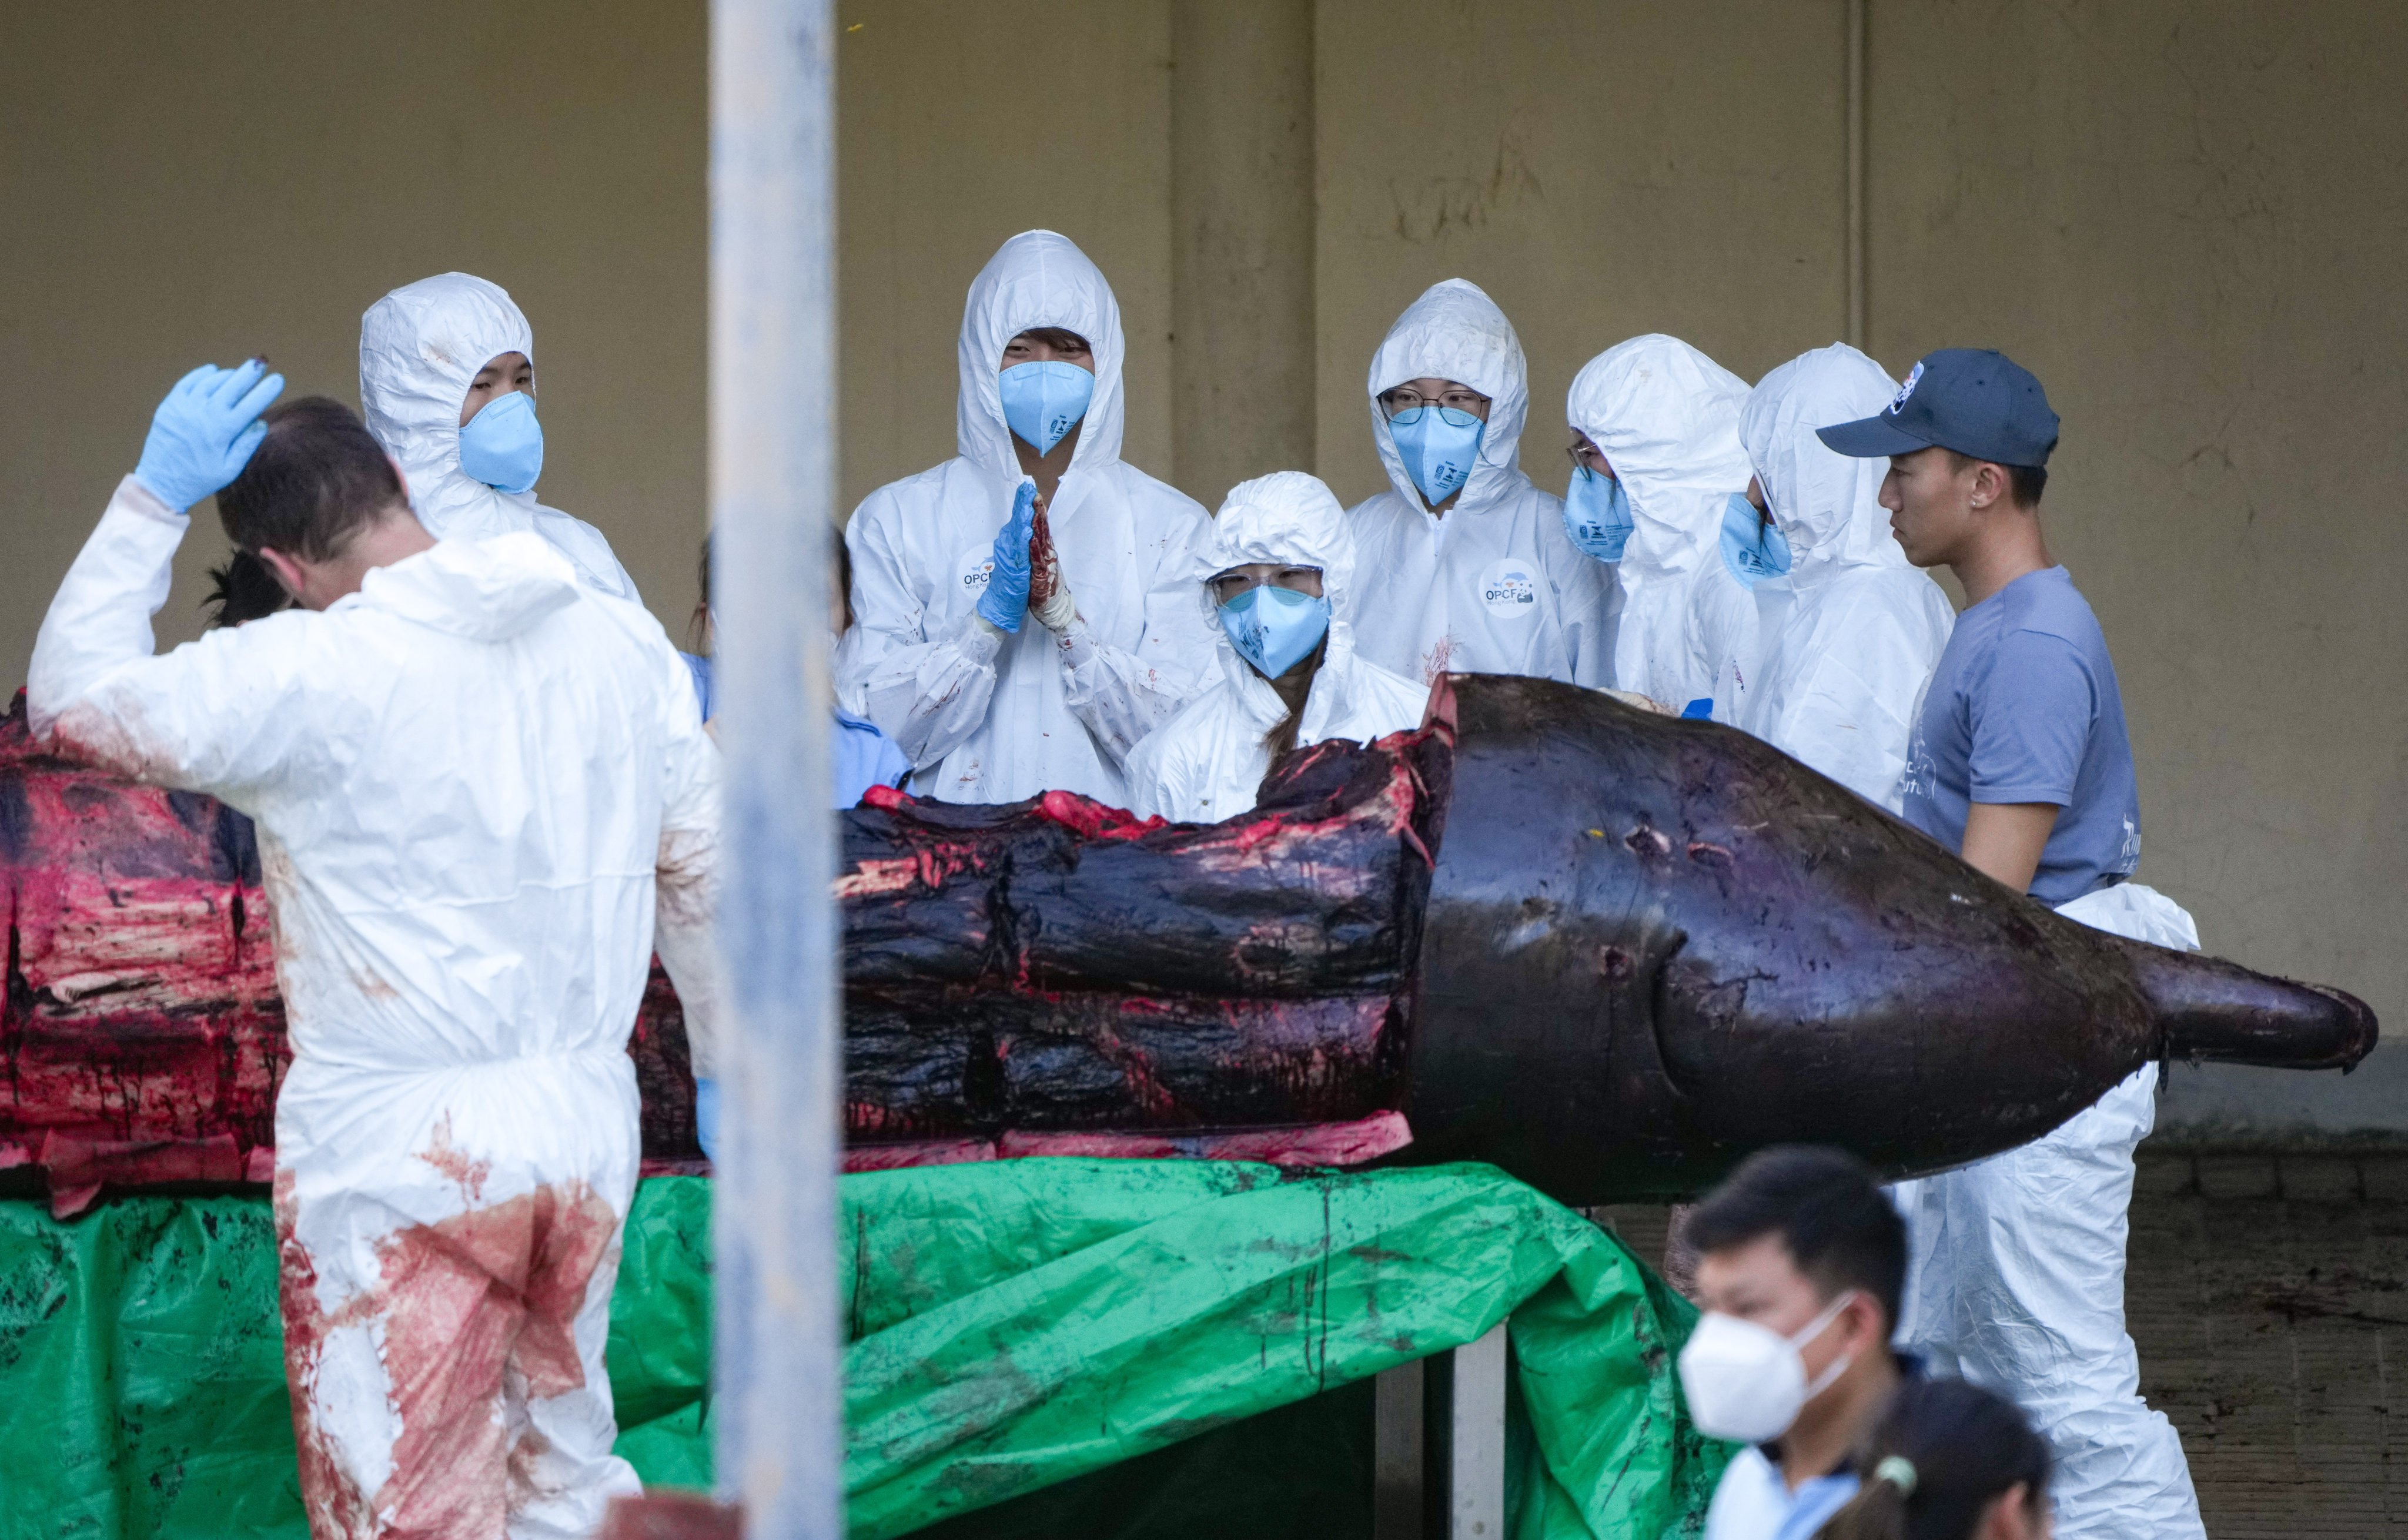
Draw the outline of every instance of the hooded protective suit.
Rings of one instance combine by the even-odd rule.
[[[27,687],[33,730],[69,752],[157,785],[210,793],[254,818],[294,1058],[276,1104],[275,1189],[286,1349],[306,1504],[314,1534],[592,1535],[609,1497],[640,1490],[619,1458],[604,1351],[622,1229],[638,1170],[638,1091],[626,1048],[656,939],[684,1003],[703,1069],[714,1045],[710,931],[719,775],[681,662],[647,611],[583,586],[556,550],[526,532],[435,548],[368,574],[361,591],[319,613],[293,609],[154,655],[150,618],[164,601],[186,519],[128,477],[66,578],[39,634]]]
[[[1474,284],[1451,278],[1431,287],[1402,313],[1374,355],[1368,377],[1374,442],[1393,487],[1349,510],[1364,584],[1354,640],[1362,657],[1426,686],[1445,671],[1517,674],[1599,687],[1611,684],[1612,573],[1572,545],[1563,530],[1561,499],[1536,487],[1518,465],[1518,443],[1527,416],[1526,365],[1516,335],[1501,310]],[[1430,512],[1407,470],[1378,397],[1384,392],[1421,377],[1459,381],[1491,399],[1476,464],[1444,517]]]
[[[1355,649],[1354,620],[1358,606],[1354,544],[1345,515],[1325,483],[1302,472],[1281,472],[1239,485],[1221,506],[1190,572],[1208,615],[1213,605],[1202,583],[1233,566],[1263,563],[1317,567],[1332,613],[1325,649],[1298,721],[1298,747],[1333,739],[1365,742],[1421,725],[1429,690],[1363,659]],[[1252,808],[1271,758],[1266,737],[1287,715],[1286,706],[1261,674],[1237,655],[1224,633],[1219,639],[1221,680],[1139,745],[1127,766],[1131,810],[1183,822],[1216,822]]]
[[[1712,625],[1743,633],[1731,646],[1745,646],[1754,606],[1741,606],[1723,588],[1739,589],[1725,574],[1718,582],[1720,529],[1727,497],[1745,490],[1751,472],[1738,435],[1739,408],[1748,386],[1698,350],[1667,335],[1648,335],[1626,340],[1591,360],[1575,378],[1568,394],[1567,421],[1597,445],[1627,493],[1635,526],[1616,571],[1623,597],[1612,667],[1614,685],[1677,709],[1712,692],[1712,680],[1699,658],[1708,649],[1693,639],[1691,614],[1701,572],[1711,585],[1703,596],[1721,601]]]
[[[533,491],[512,494],[478,481],[461,469],[459,413],[477,373],[492,359],[515,350],[535,361],[530,325],[505,290],[482,278],[456,271],[423,279],[389,292],[364,314],[360,348],[360,392],[366,426],[403,469],[414,510],[437,539],[480,540],[512,531],[533,531],[557,549],[587,584],[616,598],[636,599],[636,587],[598,529],[538,501]]]
[[[1842,457],[1820,443],[1815,428],[1877,414],[1896,393],[1896,385],[1871,359],[1842,343],[1801,355],[1767,374],[1742,407],[1741,435],[1775,521],[1789,545],[1794,562],[1780,600],[1759,606],[1770,625],[1762,632],[1738,724],[1896,814],[1903,806],[1900,788],[1915,706],[1954,627],[1955,612],[1938,585],[1906,562],[1877,498],[1886,462]]]
[[[1101,273],[1069,240],[1046,230],[1010,238],[970,285],[961,334],[956,458],[874,492],[857,508],[847,528],[856,625],[837,659],[838,700],[872,721],[914,763],[913,791],[947,801],[996,804],[1064,788],[1118,806],[1126,799],[1122,767],[1129,749],[1207,684],[1214,652],[1211,633],[1196,602],[1191,560],[1207,516],[1196,502],[1122,461],[1124,339],[1115,300]],[[1058,635],[1030,616],[1013,635],[982,627],[973,611],[991,572],[993,546],[1022,480],[997,384],[1005,346],[1023,330],[1061,326],[1089,341],[1096,379],[1070,463],[1046,512],[1064,578],[1077,603],[1078,620]]]
[[[2134,1147],[2153,1129],[2156,1067],[2143,1069],[2051,1134],[2024,1147],[1934,1176],[1896,1184],[1892,1196],[1909,1226],[1910,1257],[1897,1340],[1924,1358],[1933,1374],[1956,1376],[2014,1399],[2052,1447],[2056,1534],[2062,1540],[2200,1540],[2205,1533],[2179,1434],[2140,1397],[2136,1349],[2125,1327],[2124,1285]],[[2198,950],[2197,927],[2186,911],[2152,888],[2127,881],[2059,905],[2058,913],[2106,932],[2177,949]]]

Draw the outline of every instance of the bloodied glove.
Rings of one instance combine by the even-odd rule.
[[[993,549],[993,564],[985,589],[976,607],[979,615],[999,630],[1015,633],[1020,629],[1028,605],[1031,579],[1030,541],[1034,524],[1037,490],[1033,479],[1024,479],[1019,488],[1011,515],[996,537]]]
[[[1042,624],[1057,635],[1067,631],[1076,615],[1075,602],[1062,573],[1058,554],[1052,539],[1046,513],[1040,508],[1036,512],[1030,546],[1031,577],[1028,602],[1029,608]]]
[[[156,410],[135,477],[167,506],[183,512],[235,480],[265,435],[265,426],[255,420],[283,390],[283,377],[267,373],[264,359],[252,359],[230,370],[204,364],[175,384]]]

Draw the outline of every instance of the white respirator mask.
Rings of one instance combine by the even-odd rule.
[[[1786,1336],[1752,1321],[1714,1311],[1704,1314],[1678,1357],[1678,1371],[1692,1423],[1708,1437],[1754,1444],[1769,1442],[1788,1431],[1806,1404],[1830,1386],[1848,1367],[1853,1355],[1842,1354],[1809,1383],[1800,1350],[1827,1329],[1858,1291],[1843,1292],[1795,1335]]]

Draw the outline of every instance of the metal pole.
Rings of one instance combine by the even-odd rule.
[[[1845,196],[1844,279],[1846,287],[1846,340],[1858,349],[1868,349],[1869,317],[1866,136],[1868,44],[1867,0],[1845,0]]]
[[[726,971],[725,1161],[714,1202],[717,1334],[712,1407],[721,1497],[744,1504],[746,1533],[779,1540],[835,1540],[842,1533],[840,1346],[834,1255],[840,1049],[837,1008],[826,607],[833,492],[834,184],[833,31],[827,0],[713,0],[711,17],[710,459],[715,542],[713,588],[726,771],[719,932]]]

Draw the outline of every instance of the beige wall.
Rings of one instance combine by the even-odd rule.
[[[1467,5],[1455,0],[1322,0],[1316,35],[1321,188],[1318,264],[1320,474],[1350,503],[1386,486],[1372,448],[1366,372],[1371,354],[1399,311],[1428,284],[1455,276],[1479,283],[1515,321],[1530,361],[1531,405],[1522,463],[1542,484],[1559,492],[1567,474],[1563,398],[1578,367],[1615,340],[1654,330],[1680,335],[1750,378],[1803,349],[1833,341],[1844,326],[1842,33],[1838,0],[1694,0],[1681,7],[1593,3]],[[1459,86],[1433,89],[1441,67],[1460,68]]]
[[[1895,372],[1935,345],[1999,344],[2042,374],[2067,422],[2048,504],[2053,538],[2099,608],[2118,660],[2141,766],[2149,877],[2196,909],[2211,949],[2360,991],[2408,1033],[2408,962],[2397,941],[2408,854],[2395,830],[2408,717],[2390,677],[2403,649],[2398,426],[2408,405],[2404,30],[2390,8],[2350,2],[1925,0],[1870,7],[1870,345]],[[0,14],[1,650],[20,668],[44,602],[169,381],[195,358],[267,350],[300,387],[351,397],[357,313],[394,283],[458,265],[509,286],[536,322],[550,457],[545,496],[604,528],[665,620],[682,620],[701,524],[705,102],[701,5],[553,0],[308,8],[253,5],[14,7]],[[1841,0],[1696,0],[1684,7],[1527,0],[1319,0],[1313,7],[1313,377],[1309,403],[1267,392],[1268,409],[1310,413],[1318,470],[1349,500],[1379,486],[1363,400],[1365,362],[1396,312],[1427,283],[1459,274],[1488,288],[1522,327],[1534,387],[1525,463],[1556,486],[1562,392],[1587,356],[1636,331],[1674,331],[1750,377],[1843,330],[1844,39]],[[1113,278],[1129,333],[1129,459],[1171,473],[1173,267],[1209,248],[1175,222],[1173,155],[1173,1],[860,0],[840,40],[843,500],[950,453],[962,289],[1002,237],[1040,223],[1077,238]],[[2258,1074],[2182,1087],[2186,1116],[2318,1115],[2343,1124],[2408,1120],[2408,1049],[2348,1081]],[[1197,76],[1177,121],[1217,124],[1265,104]],[[194,592],[180,588],[162,632],[189,635]]]
[[[133,467],[155,400],[194,362],[266,352],[297,392],[357,401],[357,317],[387,289],[452,267],[476,272],[508,287],[533,321],[547,448],[544,498],[599,525],[665,616],[691,606],[695,546],[705,525],[702,421],[706,152],[703,9],[643,0],[533,5],[428,0],[406,6],[309,7],[250,3],[18,5],[0,10],[0,470],[6,535],[0,568],[0,656],[17,678],[49,594],[120,476]],[[199,569],[225,548],[206,507],[158,627],[165,640],[194,634]]]
[[[2005,348],[2042,375],[2066,424],[2046,502],[2053,542],[2100,612],[2116,660],[2140,772],[2146,841],[2143,875],[2194,908],[2208,949],[2364,993],[2408,1043],[2408,849],[2400,834],[2408,696],[2398,684],[2408,628],[2397,577],[2408,554],[2401,492],[2408,402],[2408,29],[2397,6],[2128,0],[2072,7],[1950,2],[1906,27],[1876,7],[1871,79],[1872,341],[1893,364],[1932,347],[1980,340]],[[2396,1044],[2349,1081],[2222,1071],[2220,1087],[2186,1087],[2183,1115],[2262,1122],[2315,1096],[2344,1120],[2408,1118],[2408,1048]],[[1969,73],[1967,42],[1979,37],[2013,67]]]
[[[858,29],[840,34],[840,210],[842,501],[847,509],[882,482],[926,468],[953,453],[957,370],[955,349],[967,285],[1004,239],[1026,228],[1053,228],[1076,241],[1111,278],[1126,333],[1125,457],[1167,476],[1170,459],[1169,12],[1167,1],[1095,0],[1082,7],[1024,0],[874,0],[844,8]]]

